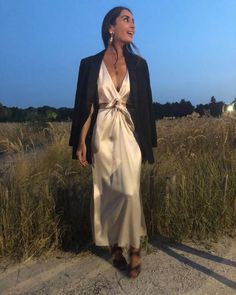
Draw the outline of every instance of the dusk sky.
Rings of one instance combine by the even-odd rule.
[[[101,27],[103,18],[110,9],[116,6],[127,6],[132,10],[135,21],[136,31],[133,41],[139,49],[141,56],[146,59],[149,67],[153,99],[161,103],[179,101],[183,99],[191,101],[193,105],[210,102],[211,96],[228,103],[236,97],[236,0],[131,0],[127,1],[87,0],[0,0],[0,102],[7,106],[16,106],[24,108],[31,106],[36,107],[46,105],[57,107],[73,107],[79,65],[81,58],[95,54],[104,49],[101,36]]]

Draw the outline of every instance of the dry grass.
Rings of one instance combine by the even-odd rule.
[[[38,255],[59,247],[64,249],[76,244],[80,248],[87,242],[91,240],[90,215],[90,200],[92,193],[92,187],[91,166],[82,170],[77,161],[71,161],[71,151],[68,145],[68,139],[70,124],[66,123],[56,123],[43,126],[33,126],[21,124],[5,124],[0,134],[1,147],[8,156],[15,155],[14,159],[2,169],[0,183],[0,255],[4,257],[9,256],[19,260]],[[215,239],[224,233],[230,234],[236,223],[236,121],[229,118],[216,119],[212,118],[190,119],[183,118],[175,120],[162,120],[157,123],[158,139],[158,147],[155,151],[156,165],[143,164],[141,186],[144,209],[149,235],[157,233],[171,237],[179,241],[186,238],[197,239]],[[35,147],[43,147],[39,153]],[[31,153],[25,153],[29,149]]]
[[[45,145],[54,143],[57,139],[61,140],[63,138],[68,136],[69,128],[69,124],[62,123],[40,122],[36,122],[34,123],[0,123],[1,127],[0,132],[0,155],[11,155],[17,153],[24,152],[22,153],[29,152],[34,151],[34,150],[45,146]]]
[[[230,233],[235,224],[236,218],[236,126],[235,120],[226,119],[204,118],[192,120],[181,119],[171,121],[165,120],[159,121],[157,126],[158,134],[158,147],[156,153],[157,163],[152,167],[146,167],[143,171],[143,197],[145,204],[145,212],[148,220],[149,232],[154,233],[159,232],[179,240],[186,238],[208,239],[211,238],[216,239],[221,233]]]

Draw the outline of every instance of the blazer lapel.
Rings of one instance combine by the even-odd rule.
[[[97,87],[97,81],[100,67],[103,57],[105,53],[105,48],[104,50],[100,52],[97,54],[92,62],[91,67],[89,73],[87,89],[87,94],[88,102],[93,102],[95,98]]]
[[[130,101],[136,104],[137,102],[137,94],[136,69],[136,61],[134,57],[131,53],[127,52],[125,54],[125,59],[129,73],[130,83]]]

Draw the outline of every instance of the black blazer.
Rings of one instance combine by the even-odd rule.
[[[129,110],[130,114],[135,126],[135,135],[141,150],[142,156],[142,162],[148,161],[150,164],[154,162],[152,147],[157,147],[157,141],[155,121],[153,116],[152,103],[152,95],[151,91],[148,67],[145,59],[135,54],[133,54],[125,50],[124,53],[125,59],[129,73],[130,83],[130,93],[129,100],[135,107]],[[86,155],[87,160],[90,164],[92,163],[91,150],[91,141],[94,124],[95,124],[98,110],[98,103],[97,82],[100,66],[106,49],[95,55],[82,59],[80,63],[74,107],[69,146],[72,146],[72,159],[77,159],[76,154],[77,147],[78,147],[81,130],[89,115],[91,109],[91,105],[94,104],[94,110],[91,121],[91,124],[87,134],[86,141],[87,152]]]

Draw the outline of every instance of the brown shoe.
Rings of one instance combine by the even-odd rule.
[[[132,267],[130,262],[129,266],[129,270],[128,275],[130,278],[135,278],[140,274],[141,270],[141,263],[137,264],[137,265]],[[136,251],[138,250],[130,250],[129,255],[130,258],[135,255],[139,257],[141,256],[140,254],[140,250]]]
[[[128,264],[127,263],[127,262],[125,258],[122,254],[123,251],[122,248],[115,245],[111,247],[111,253],[113,256],[113,260],[112,262],[114,267],[122,271],[126,269],[127,269]]]

